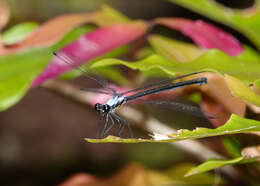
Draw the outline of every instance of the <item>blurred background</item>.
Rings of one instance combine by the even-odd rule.
[[[161,169],[172,167],[173,165],[190,161],[196,163],[197,159],[190,154],[168,144],[88,144],[83,138],[96,136],[98,117],[94,109],[89,106],[81,105],[58,95],[43,88],[34,88],[15,106],[0,114],[0,185],[23,186],[57,185],[75,173],[86,172],[101,177],[107,177],[112,175],[130,162],[139,162],[150,168]],[[185,17],[193,19],[203,19],[212,22],[206,18],[164,0],[134,0],[128,1],[114,0],[15,0],[7,0],[12,12],[11,20],[6,28],[18,23],[29,21],[33,21],[41,23],[58,15],[66,13],[83,12],[93,11],[99,8],[103,4],[107,4],[133,19],[144,19],[148,20],[158,17]],[[177,113],[174,120],[176,129],[183,127],[192,129],[199,123],[205,127],[211,127],[207,120],[190,117],[183,117]],[[255,2],[252,0],[245,0],[241,1],[233,0],[226,1],[222,0],[217,0],[224,5],[233,8],[248,8]],[[146,112],[152,112],[156,117],[170,121],[173,117],[168,116],[167,112],[150,109]],[[180,39],[189,40],[177,32],[167,30],[156,26],[153,32],[159,32],[167,34],[173,34]],[[244,43],[251,44],[243,36],[227,27],[221,25],[222,28],[227,30],[232,33]],[[79,78],[71,83],[76,83],[82,86],[91,83]],[[133,134],[138,135],[147,136],[146,132],[136,129]],[[215,138],[207,139],[206,143],[216,143]]]

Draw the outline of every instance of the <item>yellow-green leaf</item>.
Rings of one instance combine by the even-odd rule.
[[[219,168],[224,166],[238,164],[251,163],[256,161],[256,159],[254,158],[248,158],[248,159],[241,157],[240,157],[233,159],[229,160],[213,159],[211,159],[194,168],[190,169],[186,174],[185,177],[189,176],[202,173]]]
[[[150,43],[157,53],[161,55],[170,60],[176,60],[182,62],[190,61],[195,59],[196,58],[201,54],[201,50],[195,45],[179,41],[168,38],[163,36],[157,35],[153,35],[149,37],[149,41]]]
[[[260,107],[260,95],[257,94],[249,87],[243,82],[238,79],[228,75],[225,75],[224,77],[232,93],[232,94],[241,99],[246,101],[247,102],[255,105]]]
[[[208,137],[215,136],[226,135],[230,134],[245,133],[256,131],[260,131],[260,121],[257,121],[249,119],[244,118],[236,115],[232,115],[228,122],[224,125],[215,129],[201,128],[197,128],[191,131],[190,130],[182,129],[177,132],[177,133],[166,135],[159,134],[155,134],[152,139],[143,139],[139,138],[137,139],[131,138],[125,139],[118,137],[113,136],[109,136],[103,139],[92,139],[86,138],[87,141],[93,143],[135,143],[146,142],[161,143],[165,143],[184,140],[191,139],[195,139]]]

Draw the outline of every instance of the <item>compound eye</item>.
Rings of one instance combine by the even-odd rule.
[[[100,105],[100,103],[96,103],[94,107],[96,111],[100,110],[101,103]]]
[[[107,113],[110,109],[110,106],[106,104],[105,106],[104,104],[104,109]]]

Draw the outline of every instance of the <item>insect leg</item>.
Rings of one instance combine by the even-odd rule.
[[[123,121],[123,125],[124,126],[120,125],[120,133],[119,131],[120,138],[124,129],[125,125],[127,125],[131,139],[133,137],[133,133],[129,123],[128,121],[118,115],[119,114],[114,113],[114,117],[118,118],[118,120],[122,120]]]
[[[121,119],[114,111],[113,113],[110,114],[116,119],[117,123],[118,121],[120,131],[121,131],[122,126]],[[121,134],[122,132],[119,132],[119,136],[121,137]]]
[[[106,116],[105,120],[105,124],[101,134],[102,139],[103,138],[105,134],[105,132],[108,126],[109,120],[108,114],[106,114],[105,118]]]
[[[115,123],[114,119],[112,118],[111,114],[108,114],[108,116],[112,123],[111,124],[108,129],[104,132],[104,136],[105,135],[111,130]]]
[[[98,138],[102,135],[100,133],[101,131],[101,127],[102,121],[104,117],[104,115],[101,115],[98,122],[98,129],[96,134],[96,138]]]

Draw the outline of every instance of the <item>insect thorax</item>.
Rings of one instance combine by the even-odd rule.
[[[125,102],[125,97],[122,95],[114,95],[111,99],[110,98],[106,104],[108,105],[113,109],[120,106],[121,105]]]

